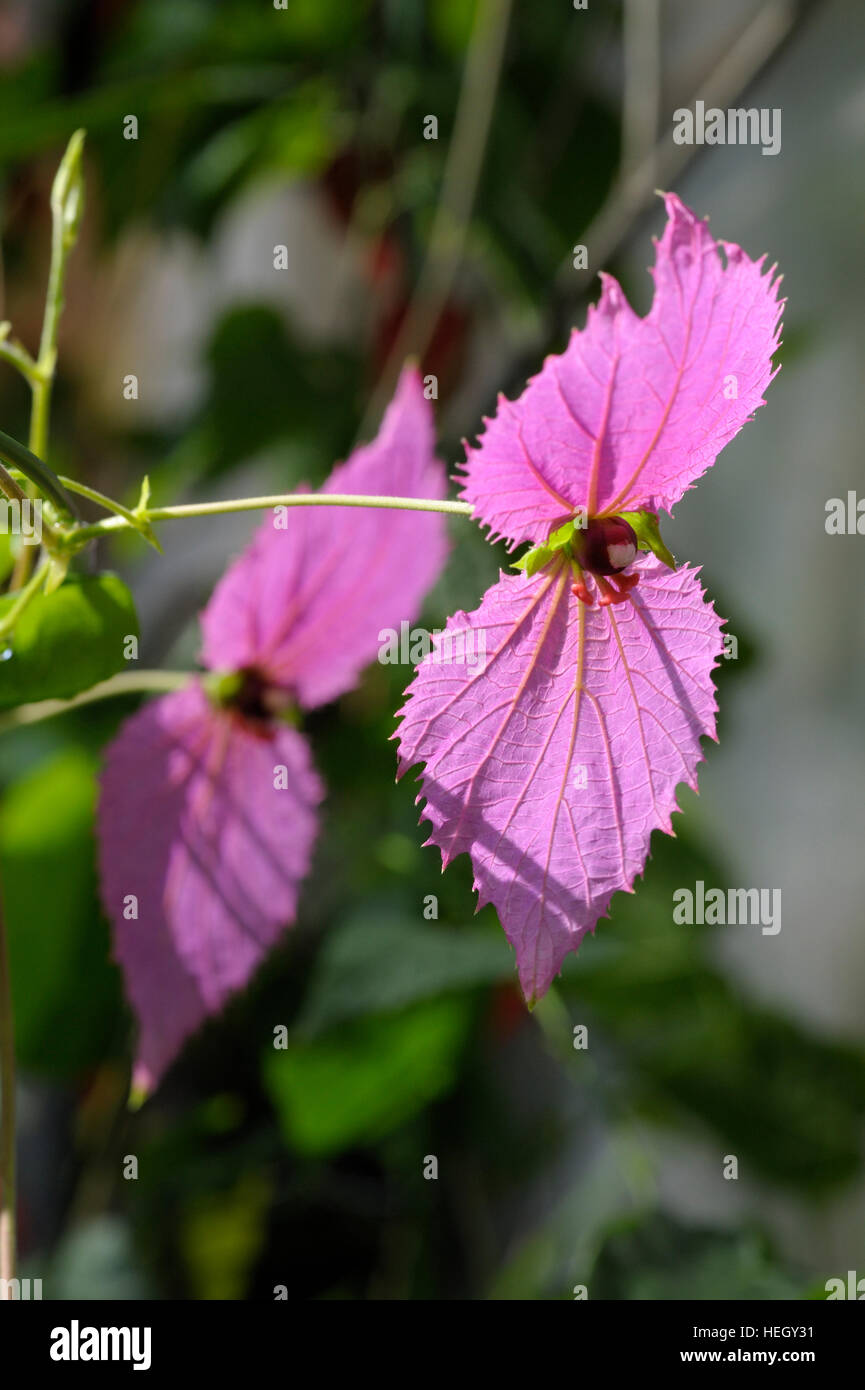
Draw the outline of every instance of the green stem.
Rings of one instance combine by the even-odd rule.
[[[253,497],[205,503],[196,503],[146,509],[135,513],[139,521],[147,522],[216,515],[280,507],[329,506],[363,507],[444,513],[470,516],[473,510],[471,504],[455,501],[421,498],[321,493],[298,493]],[[76,549],[90,540],[119,530],[132,529],[131,523],[122,515],[115,515],[91,525],[73,528],[65,533],[66,546]]]
[[[100,491],[69,477],[59,475],[58,481],[64,489],[84,497],[108,511],[115,513],[126,518],[130,525],[136,524],[137,519],[132,511]]]
[[[0,719],[0,734],[25,725],[30,725],[104,699],[136,693],[168,693],[185,687],[194,677],[196,673],[158,670],[145,670],[136,672],[123,672],[101,682],[69,700],[46,700],[18,706],[6,712]]]
[[[4,360],[17,369],[31,387],[38,376],[37,365],[25,347],[15,339],[8,337],[12,325],[7,320],[0,324],[0,360]]]
[[[36,595],[41,587],[48,573],[49,563],[46,559],[38,568],[21,591],[8,611],[0,620],[0,639],[5,638],[14,627],[21,613]]]
[[[0,1210],[0,1281],[14,1280],[16,1267],[16,1237],[15,1058],[12,998],[7,935],[3,910],[0,901],[0,1108]],[[12,1289],[5,1281],[1,1287],[6,1290],[6,1299],[12,1299]]]
[[[59,325],[64,305],[67,261],[76,241],[83,199],[81,162],[84,132],[79,129],[71,138],[54,180],[51,198],[52,222],[51,255],[45,305],[38,357],[28,373],[32,396],[28,450],[40,460],[47,456],[47,450],[51,400],[56,362]],[[13,589],[25,584],[33,563],[33,547],[22,546],[18,553],[11,583]]]
[[[16,481],[0,463],[0,489],[7,499],[18,502],[27,501],[27,495],[21,488]]]

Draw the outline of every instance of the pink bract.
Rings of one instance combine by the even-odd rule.
[[[285,725],[255,731],[236,715],[214,709],[197,683],[149,703],[127,721],[108,750],[99,809],[100,867],[103,899],[113,922],[115,951],[140,1026],[135,1083],[150,1090],[187,1037],[245,983],[295,914],[299,885],[307,873],[318,826],[317,808],[325,792],[313,766],[305,738]],[[277,787],[276,768],[287,770]]]
[[[381,628],[416,619],[424,596],[439,575],[447,553],[446,531],[440,514],[365,508],[319,507],[266,516],[249,547],[220,580],[202,617],[204,664],[213,669],[237,670],[254,666],[306,708],[321,704],[350,689],[377,649]],[[330,475],[323,492],[441,498],[446,494],[446,475],[434,456],[433,418],[416,370],[405,369],[376,441],[359,449]]]
[[[630,308],[617,281],[604,274],[600,303],[590,310],[585,331],[574,330],[564,354],[550,357],[514,403],[501,396],[496,416],[487,422],[478,447],[468,447],[462,495],[494,538],[506,537],[513,543],[539,540],[582,506],[592,515],[644,508],[669,510],[764,402],[762,394],[774,375],[771,359],[779,343],[778,278],[734,244],[714,241],[706,225],[673,194],[666,194],[667,226],[657,247],[651,312],[641,320]]]
[[[516,952],[521,984],[529,1001],[544,995],[564,959],[607,911],[614,892],[631,889],[647,858],[653,829],[669,832],[679,782],[695,788],[701,736],[715,737],[714,667],[722,651],[722,625],[689,567],[671,571],[649,554],[638,558],[614,606],[587,605],[573,593],[570,556],[560,550],[538,574],[501,576],[475,612],[450,618],[449,653],[487,649],[484,666],[441,658],[442,642],[418,668],[399,718],[400,773],[422,762],[420,801],[445,865],[462,851],[471,855],[479,906],[491,901]],[[616,281],[604,275],[600,302],[561,356],[550,356],[516,402],[501,399],[476,448],[467,446],[462,495],[494,538],[540,543],[583,508],[590,518],[637,510],[670,510],[763,401],[779,339],[778,279],[735,245],[715,242],[705,225],[672,194],[666,195],[667,227],[657,247],[654,302],[646,319],[635,316]]]
[[[701,735],[714,736],[716,702],[710,674],[721,650],[721,622],[705,599],[693,569],[671,571],[650,555],[639,560],[640,583],[623,609],[586,608],[572,593],[570,568],[566,562],[531,579],[506,574],[487,592],[478,611],[449,618],[448,632],[485,631],[486,660],[482,672],[467,664],[423,662],[409,688],[400,731],[400,771],[421,760],[424,815],[433,825],[429,843],[440,845],[444,865],[464,851],[471,855],[479,906],[491,901],[515,950],[523,991],[530,1000],[543,996],[565,957],[608,909],[613,892],[630,887],[644,865],[653,828],[670,829],[679,781],[695,787]],[[469,636],[451,639],[452,649],[478,649]]]
[[[146,1091],[156,1085],[187,1037],[244,985],[296,915],[299,888],[309,869],[323,793],[304,735],[260,710],[214,707],[198,682],[146,705],[125,723],[106,751],[98,818],[100,873],[103,902],[114,929],[115,949],[139,1026],[135,1081]],[[255,670],[257,690],[271,690],[309,708],[348,690],[377,651],[380,631],[416,617],[426,591],[438,576],[448,548],[442,514],[324,507],[287,510],[282,527],[267,518],[221,582],[202,617],[205,664],[223,671]],[[432,414],[415,369],[404,372],[378,437],[333,471],[325,489],[338,492],[441,497],[447,487],[443,467],[434,459]]]

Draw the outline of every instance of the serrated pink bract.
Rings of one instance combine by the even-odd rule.
[[[449,618],[447,632],[485,634],[486,662],[481,672],[466,663],[437,663],[434,652],[417,669],[398,733],[401,772],[422,761],[423,818],[433,823],[429,842],[440,846],[445,864],[463,851],[471,854],[479,906],[492,901],[515,952],[526,998],[542,997],[569,952],[607,911],[614,892],[630,888],[644,865],[653,828],[669,830],[678,782],[694,785],[702,735],[714,736],[715,702],[710,674],[722,649],[721,622],[705,599],[693,569],[671,571],[650,555],[639,560],[640,581],[631,601],[618,610],[587,608],[572,595],[568,563],[533,577],[504,576],[486,593],[478,611]],[[452,636],[452,647],[472,646],[472,639]]]
[[[473,614],[458,613],[448,624],[450,651],[487,649],[484,669],[430,655],[418,668],[399,718],[400,773],[422,762],[421,818],[430,822],[445,865],[463,851],[471,856],[480,905],[491,901],[516,952],[521,984],[530,1001],[544,995],[566,956],[644,869],[653,829],[670,830],[679,782],[695,787],[701,736],[715,737],[714,667],[722,650],[721,625],[691,569],[668,570],[655,556],[642,555],[612,587],[606,578],[618,565],[583,572],[578,530],[562,551],[538,551],[538,572],[500,577]],[[476,447],[467,445],[462,494],[493,538],[544,544],[554,529],[583,511],[590,524],[623,512],[669,510],[762,403],[779,337],[778,278],[735,245],[713,241],[704,222],[668,193],[666,229],[657,247],[654,301],[646,319],[634,315],[616,281],[604,275],[600,302],[561,356],[550,356],[516,402],[501,398]]]
[[[655,293],[650,313],[642,320],[630,308],[617,281],[603,275],[603,292],[583,331],[574,330],[564,354],[550,357],[514,403],[502,397],[477,446],[468,448],[462,495],[494,538],[504,537],[515,543],[538,540],[582,507],[591,515],[644,508],[669,510],[760,406],[773,373],[771,358],[779,344],[778,278],[734,245],[713,240],[706,226],[673,194],[665,195],[668,217],[653,269]]]
[[[156,1085],[188,1036],[245,984],[295,915],[300,886],[309,869],[323,791],[303,735],[267,713],[269,706],[216,708],[198,683],[149,703],[127,721],[106,751],[98,820],[102,899],[114,929],[116,952],[140,1028],[135,1080],[146,1090]],[[380,630],[413,619],[443,564],[448,543],[442,514],[330,507],[290,512],[285,530],[265,524],[220,583],[203,616],[206,665],[230,671],[254,670],[252,702],[270,689],[309,708],[347,690],[377,652]],[[443,468],[434,459],[432,415],[415,369],[405,370],[378,437],[331,474],[326,487],[336,492],[441,497],[447,487]]]
[[[255,667],[307,708],[329,701],[352,686],[377,649],[379,630],[415,620],[424,596],[442,569],[447,550],[446,530],[441,514],[378,509],[326,507],[286,510],[284,530],[275,528],[271,515],[264,519],[251,544],[218,584],[202,618],[204,663],[213,669]],[[360,448],[330,475],[323,492],[441,498],[447,490],[444,469],[435,461],[432,417],[417,370],[406,368],[376,440]]]

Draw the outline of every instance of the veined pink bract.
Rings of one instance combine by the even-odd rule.
[[[252,694],[222,708],[213,706],[198,683],[148,703],[125,723],[106,752],[98,819],[101,888],[123,974],[140,1029],[134,1083],[145,1091],[155,1086],[187,1037],[247,981],[296,913],[299,887],[309,868],[324,791],[303,735],[271,715],[282,699],[308,710],[348,690],[377,651],[379,630],[413,620],[444,562],[447,546],[443,516],[433,513],[324,507],[267,516],[248,547],[222,578],[202,617],[206,667],[246,673],[244,687]],[[447,487],[443,468],[435,461],[432,415],[415,369],[405,369],[377,438],[332,472],[325,489],[341,493],[442,497]]]
[[[400,774],[420,761],[423,809],[445,864],[462,851],[471,854],[480,904],[492,901],[515,951],[523,990],[530,1001],[543,995],[568,954],[644,868],[653,829],[670,830],[679,781],[695,787],[701,736],[715,737],[714,667],[722,649],[721,626],[692,569],[669,570],[653,555],[639,557],[619,592],[595,574],[591,592],[568,547],[554,552],[536,574],[500,577],[475,612],[451,617],[448,629],[485,629],[487,658],[483,671],[428,659],[419,665],[399,718]],[[604,275],[601,299],[561,356],[550,356],[516,402],[501,399],[477,446],[468,448],[462,494],[494,538],[540,544],[576,514],[609,519],[623,512],[669,510],[763,402],[779,337],[778,279],[735,245],[715,242],[705,224],[669,193],[666,231],[657,246],[654,301],[646,319],[635,316],[616,281]]]

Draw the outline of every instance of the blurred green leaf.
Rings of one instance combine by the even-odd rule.
[[[264,1175],[253,1171],[243,1174],[232,1190],[198,1193],[188,1204],[183,1215],[181,1239],[191,1284],[190,1296],[196,1299],[213,1300],[240,1300],[246,1293],[250,1268],[258,1253],[262,1242],[267,1211],[272,1195],[270,1185]]]
[[[450,57],[461,58],[469,43],[474,25],[477,8],[477,0],[432,0],[429,10],[430,27],[435,39],[445,53]]]
[[[218,473],[278,442],[310,437],[327,468],[342,451],[354,425],[359,367],[338,350],[316,351],[306,348],[288,332],[280,315],[267,305],[236,306],[219,321],[207,351],[210,385],[198,434],[208,473]]]
[[[287,1050],[270,1050],[263,1058],[264,1079],[288,1143],[306,1154],[324,1154],[362,1143],[372,1143],[404,1123],[452,1084],[460,1051],[466,1037],[471,1014],[468,1001],[457,998],[431,1000],[399,1014],[350,1022],[313,1041],[290,1040]]]
[[[421,999],[514,977],[513,955],[501,933],[480,928],[447,928],[434,923],[423,926],[397,914],[383,920],[379,914],[362,913],[327,937],[296,1029],[306,1038],[345,1020],[368,1014],[396,1011]]]
[[[22,1066],[57,1076],[74,1076],[103,1057],[121,1022],[119,976],[109,959],[110,947],[107,929],[97,907],[92,829],[96,766],[81,750],[70,750],[51,758],[6,788],[0,811],[0,839],[4,908],[8,925],[17,1053]]]
[[[0,663],[0,708],[51,698],[69,698],[125,668],[124,641],[129,636],[138,636],[138,622],[131,594],[123,582],[113,573],[96,576],[70,576],[61,587],[49,594],[40,594],[26,607],[3,647]],[[16,603],[15,594],[0,598],[0,617]]]
[[[635,895],[618,894],[596,940],[588,941],[563,973],[568,990],[594,1018],[627,1067],[628,1086],[646,1112],[666,1121],[685,1110],[711,1128],[725,1147],[762,1176],[803,1190],[826,1191],[852,1179],[860,1169],[865,1111],[865,1056],[860,1048],[823,1039],[805,1027],[747,998],[706,960],[710,942],[716,931],[756,932],[754,927],[701,928],[677,926],[672,919],[672,891],[700,879],[709,884],[725,884],[730,878],[688,842],[688,832],[677,826],[678,840],[655,834],[645,879]],[[756,935],[762,949],[772,950],[772,939]]]
[[[773,1256],[767,1241],[756,1233],[701,1230],[686,1227],[669,1215],[654,1213],[647,1219],[629,1219],[618,1223],[607,1237],[588,1282],[589,1297],[594,1300],[685,1301],[749,1301],[802,1299],[806,1290]]]

